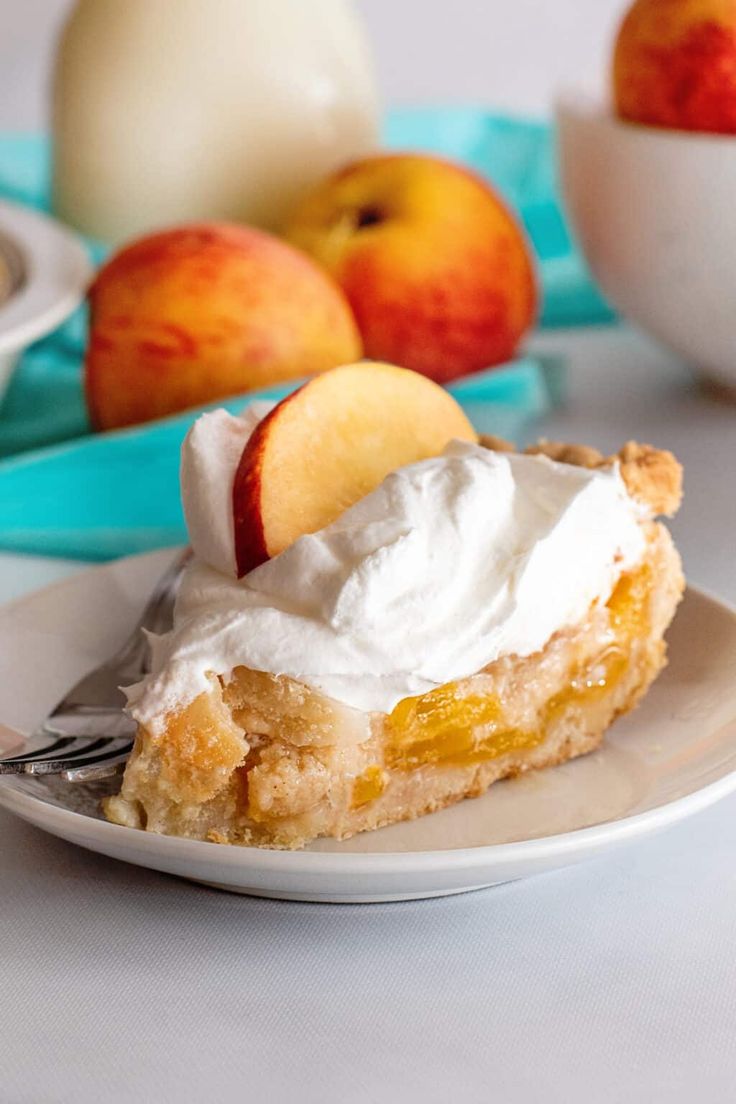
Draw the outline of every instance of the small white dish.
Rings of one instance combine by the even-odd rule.
[[[736,389],[736,315],[733,290],[736,285],[736,219],[732,216],[736,186],[736,138],[633,125],[619,120],[610,110],[570,96],[557,106],[558,150],[564,198],[573,227],[590,268],[608,299],[621,313],[677,353],[708,379],[728,389]]]
[[[490,787],[488,794],[409,823],[367,833],[342,843],[324,840],[299,853],[232,847],[155,835],[107,823],[98,816],[99,793],[92,788],[30,778],[0,779],[0,805],[58,837],[114,858],[239,892],[290,899],[329,902],[374,902],[440,896],[488,886],[572,864],[672,824],[714,803],[736,789],[736,611],[690,589],[670,633],[670,664],[637,712],[615,725],[599,752],[563,766]],[[134,623],[144,600],[172,553],[161,552],[119,561],[84,573],[0,609],[0,721],[26,732],[38,723],[72,682],[119,646]]]
[[[30,208],[0,200],[0,258],[11,273],[11,293],[0,304],[0,400],[5,390],[11,373],[23,351],[31,344],[51,332],[65,320],[82,302],[93,271],[92,265],[79,238],[52,218]]]

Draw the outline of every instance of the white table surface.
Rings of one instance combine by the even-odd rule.
[[[321,906],[271,902],[222,894],[88,854],[0,813],[0,1100],[4,1104],[107,1101],[390,1102],[493,1101],[499,1104],[625,1104],[734,1101],[736,1090],[736,800],[731,799],[675,829],[578,868],[460,897],[399,905]],[[686,465],[686,501],[674,528],[691,579],[736,601],[736,408],[723,408],[696,390],[684,369],[652,345],[624,331],[604,330],[541,336],[536,345],[569,354],[571,401],[537,428],[544,435],[614,448],[630,436],[673,448]],[[5,599],[79,569],[79,565],[4,555],[0,560],[0,597]]]

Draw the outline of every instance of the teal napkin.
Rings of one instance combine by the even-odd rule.
[[[0,548],[94,559],[112,557],[184,541],[185,537],[178,492],[178,454],[182,438],[198,411],[117,433],[91,435],[81,387],[81,366],[87,330],[84,308],[50,336],[30,348],[16,370],[0,409]],[[393,148],[422,149],[461,159],[492,179],[521,216],[537,252],[544,300],[542,326],[604,322],[612,316],[598,295],[571,240],[556,196],[552,131],[548,124],[509,119],[471,108],[422,108],[393,111],[386,122],[386,140]],[[531,419],[546,411],[559,393],[560,374],[527,357],[509,365],[459,381],[452,389],[481,430],[517,438]],[[43,135],[0,136],[0,196],[42,209],[49,209],[49,143]],[[256,397],[280,397],[291,388],[275,388],[225,403],[234,413]],[[101,261],[105,251],[100,245],[88,243],[94,260]]]

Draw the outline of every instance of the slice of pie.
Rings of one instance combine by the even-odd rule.
[[[220,411],[200,417],[184,444],[181,487],[195,559],[183,583],[172,632],[154,641],[153,673],[128,694],[140,730],[119,794],[105,801],[108,819],[145,830],[235,844],[297,849],[320,836],[339,838],[430,813],[462,798],[478,796],[499,779],[560,763],[596,748],[613,719],[635,706],[665,664],[665,633],[683,591],[681,564],[667,529],[654,518],[675,513],[681,498],[681,467],[670,453],[630,442],[609,458],[588,447],[542,443],[520,454],[502,440],[477,437],[456,402],[435,384],[403,369],[364,363],[321,375],[269,412],[252,407],[239,419]]]

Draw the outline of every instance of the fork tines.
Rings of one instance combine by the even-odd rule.
[[[59,774],[71,781],[81,781],[119,773],[132,749],[133,741],[130,736],[100,737],[85,737],[61,736],[51,742],[33,751],[26,751],[13,756],[0,758],[0,775],[15,774],[30,774],[34,775]]]

